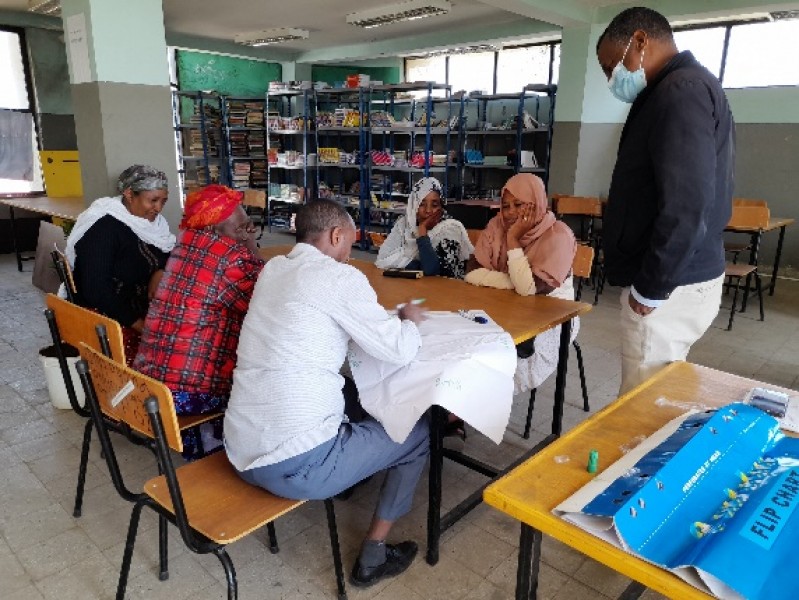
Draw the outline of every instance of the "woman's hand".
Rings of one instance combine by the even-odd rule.
[[[532,229],[534,225],[533,216],[535,205],[532,203],[526,203],[520,207],[515,222],[507,229],[507,236],[517,241],[525,234]]]
[[[148,284],[148,300],[152,300],[154,297],[158,288],[160,282],[164,274],[164,270],[159,269],[154,272],[151,277]]]
[[[419,223],[418,228],[418,237],[426,236],[429,230],[435,227],[440,221],[443,214],[443,209],[439,208],[424,220]]]

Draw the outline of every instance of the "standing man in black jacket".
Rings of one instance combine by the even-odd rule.
[[[719,81],[688,52],[678,52],[669,23],[664,16],[648,8],[633,7],[618,14],[597,41],[597,56],[614,96],[632,105],[622,133],[604,220],[604,258],[608,282],[624,287],[621,297],[622,379],[620,394],[630,390],[670,362],[685,359],[692,344],[702,336],[718,313],[725,265],[722,233],[731,215],[734,157],[734,120]]]

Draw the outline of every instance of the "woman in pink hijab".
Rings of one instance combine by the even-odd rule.
[[[545,294],[569,300],[574,299],[571,271],[576,249],[574,233],[548,209],[546,192],[542,180],[535,175],[523,173],[510,177],[502,191],[500,212],[488,224],[478,240],[465,280],[474,285],[514,290],[521,295]],[[559,346],[559,329],[555,328],[535,337],[533,355],[519,359],[515,376],[515,393],[521,393],[538,387],[556,369]],[[579,321],[575,319],[572,329],[573,339],[579,328]]]

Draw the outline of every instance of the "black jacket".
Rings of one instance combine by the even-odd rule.
[[[603,224],[605,263],[608,281],[613,285],[634,286],[637,292],[648,299],[666,299],[676,287],[711,280],[723,274],[725,264],[722,233],[731,215],[735,145],[733,118],[720,82],[688,52],[681,52],[671,59],[634,101],[623,129]]]

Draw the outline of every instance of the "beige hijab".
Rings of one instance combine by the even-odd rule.
[[[576,250],[576,242],[573,232],[548,209],[545,189],[542,180],[535,175],[524,173],[515,175],[508,180],[502,191],[507,190],[522,202],[535,204],[534,225],[519,241],[534,275],[552,287],[559,287],[570,274]],[[488,224],[476,245],[474,255],[482,267],[497,271],[508,272],[508,264],[506,232],[501,211]]]

